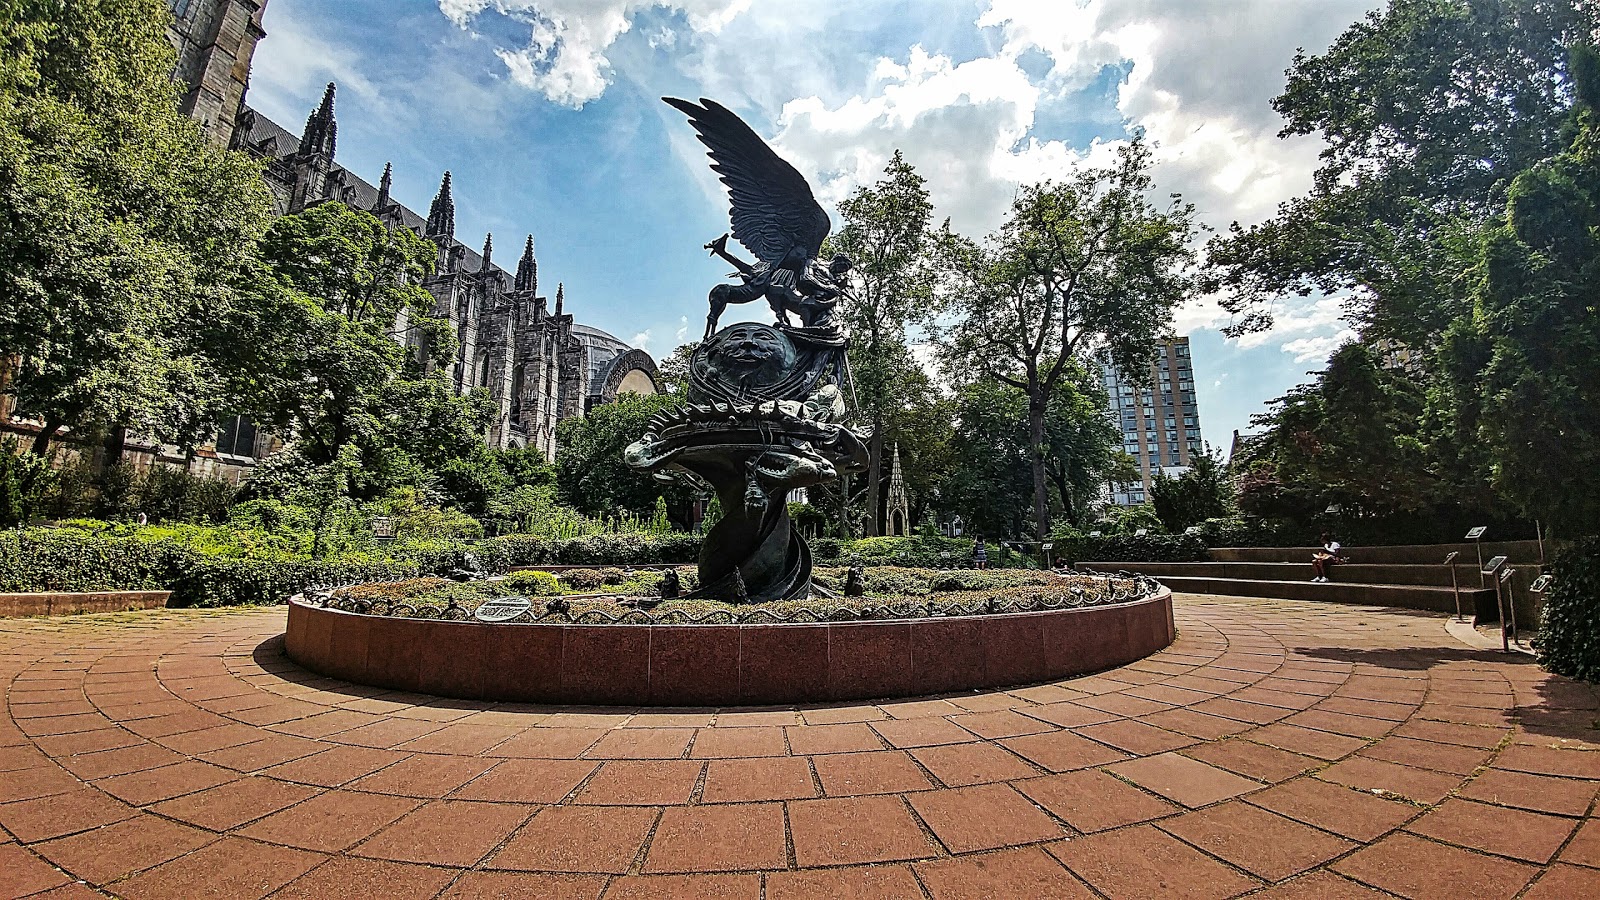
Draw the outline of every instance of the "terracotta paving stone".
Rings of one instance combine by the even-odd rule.
[[[94,883],[105,883],[131,873],[168,861],[216,840],[216,834],[168,821],[152,815],[140,816],[89,831],[39,844],[34,849],[54,864],[79,877]]]
[[[1397,736],[1484,749],[1490,749],[1499,744],[1507,732],[1500,728],[1442,722],[1414,718],[1397,727],[1392,734]],[[1498,759],[1503,762],[1507,754],[1503,752]]]
[[[322,738],[382,721],[381,717],[349,710],[331,710],[327,712],[271,726],[271,730],[311,738]]]
[[[1408,831],[1476,850],[1536,863],[1548,863],[1575,829],[1576,820],[1482,804],[1453,798],[1407,826]]]
[[[1174,704],[1154,700],[1119,692],[1090,697],[1077,701],[1082,706],[1124,716],[1141,716],[1174,708]]]
[[[266,735],[263,740],[233,746],[197,755],[201,760],[244,773],[249,773],[307,756],[325,749],[327,745],[316,741],[285,735]]]
[[[567,759],[576,758],[608,732],[604,729],[590,728],[558,728],[537,727],[531,728],[493,748],[492,755],[504,757]]]
[[[599,767],[600,763],[581,760],[566,761],[552,760],[510,759],[499,761],[490,769],[453,792],[450,798],[492,801],[551,804],[559,802]]]
[[[1123,693],[1126,697],[1152,700],[1170,707],[1181,706],[1211,698],[1215,694],[1181,687],[1174,687],[1169,684],[1158,683],[1131,688]],[[1097,708],[1106,708],[1099,704],[1084,704]],[[1147,711],[1146,715],[1162,711],[1153,709]]]
[[[1123,720],[1075,729],[1076,733],[1135,755],[1150,755],[1175,750],[1195,744],[1196,740],[1189,736],[1171,732],[1136,720]]]
[[[1018,781],[1013,786],[1077,830],[1088,833],[1146,821],[1179,812],[1181,808],[1142,791],[1104,772],[1084,770]]]
[[[1460,785],[1463,779],[1458,775],[1438,772],[1357,756],[1337,763],[1317,774],[1322,779],[1367,791],[1384,792],[1425,804],[1436,804]]]
[[[643,871],[647,873],[685,873],[784,868],[786,864],[783,806],[778,803],[671,807],[663,812],[644,862]]]
[[[355,790],[424,798],[441,798],[486,772],[498,762],[493,758],[444,756],[429,754],[419,754],[396,762],[376,772],[350,782],[348,788]]]
[[[946,699],[937,698],[890,701],[878,704],[877,708],[886,713],[889,718],[904,719],[947,716],[960,714],[964,711]]]
[[[704,728],[712,725],[716,716],[716,709],[688,710],[669,710],[664,708],[637,713],[623,723],[623,727],[648,727],[653,728],[664,727]]]
[[[797,709],[773,709],[749,708],[747,709],[727,709],[720,711],[715,722],[715,727],[753,727],[790,726],[802,724]]]
[[[800,867],[830,866],[917,859],[935,856],[937,852],[900,799],[895,797],[854,797],[790,802],[787,806],[796,861]]]
[[[1325,764],[1320,760],[1244,740],[1227,740],[1194,746],[1181,751],[1185,755],[1256,780],[1271,783],[1283,781]]]
[[[1354,843],[1322,832],[1240,801],[1231,801],[1210,808],[1161,821],[1158,827],[1268,882],[1279,881],[1317,866],[1355,847]]]
[[[1227,697],[1220,697],[1194,704],[1188,708],[1201,712],[1234,719],[1243,722],[1260,725],[1268,724],[1282,719],[1292,714],[1298,714],[1282,708],[1232,699]]]
[[[1116,764],[1107,768],[1116,774],[1185,806],[1200,807],[1258,789],[1262,786],[1256,782],[1175,753],[1166,753]]]
[[[1495,768],[1508,769],[1532,773],[1588,779],[1600,779],[1600,751],[1558,749],[1524,745],[1510,745],[1493,760]]]
[[[605,762],[576,796],[574,803],[605,805],[662,805],[687,803],[707,764],[697,760],[672,760],[650,761],[620,760]]]
[[[976,743],[919,748],[909,752],[944,785],[952,787],[998,782],[1031,777],[1039,774],[1035,769],[1001,747],[986,743]]]
[[[118,883],[115,888],[118,895],[136,900],[166,900],[196,897],[232,898],[259,898],[294,880],[324,860],[321,855],[295,849],[271,846],[232,837],[223,839]]]
[[[1034,843],[1066,836],[1063,827],[1008,785],[991,784],[947,790],[913,793],[906,798],[916,812],[952,853],[961,853]]]
[[[886,740],[890,745],[901,749],[915,747],[966,742],[976,740],[977,736],[946,719],[933,717],[902,720],[888,720],[870,723],[870,727]]]
[[[1581,825],[1576,834],[1560,854],[1560,859],[1564,862],[1600,868],[1600,819],[1588,819]]]
[[[1256,881],[1218,862],[1152,826],[1142,825],[1133,828],[1079,838],[1050,845],[1048,851],[1094,888],[1111,897],[1126,898],[1162,897],[1177,900],[1210,900],[1235,896],[1259,885]]]
[[[868,722],[887,718],[887,714],[876,706],[841,706],[832,707],[807,708],[800,711],[805,724],[814,726]]]
[[[149,809],[162,815],[215,831],[225,831],[283,809],[317,794],[318,789],[258,776],[248,777],[154,805]]]
[[[1020,710],[1023,714],[1063,728],[1073,728],[1116,720],[1120,715],[1082,706],[1075,702],[1060,702]]]
[[[1294,879],[1250,896],[1254,900],[1380,900],[1393,896],[1385,893],[1381,893],[1326,871],[1318,871]]]
[[[809,762],[803,758],[756,758],[748,759],[713,760],[708,763],[702,798],[705,803],[772,801],[813,798],[817,795]]]
[[[1359,756],[1377,759],[1464,776],[1469,775],[1488,760],[1489,752],[1483,749],[1436,743],[1391,735],[1360,752]]]
[[[329,787],[338,786],[371,773],[406,758],[406,754],[393,751],[359,747],[334,746],[313,755],[266,769],[261,774],[284,780]]]
[[[950,721],[971,732],[987,739],[995,739],[1042,732],[1053,730],[1051,725],[1010,709],[953,716]]]
[[[1595,793],[1600,787],[1592,781],[1575,781],[1570,778],[1551,778],[1546,775],[1530,775],[1524,772],[1502,772],[1496,768],[1470,779],[1461,791],[1461,797],[1503,806],[1512,806],[1560,815],[1585,815],[1595,798]]]
[[[1413,704],[1386,702],[1345,697],[1332,697],[1318,704],[1317,708],[1322,711],[1389,720],[1395,722],[1403,721],[1411,716],[1417,707]]]
[[[485,872],[473,871],[465,873],[440,896],[441,900],[523,900],[528,897],[543,900],[596,900],[607,882],[603,876],[507,872]]]
[[[1408,897],[1448,897],[1454,900],[1496,900],[1514,897],[1539,871],[1537,867],[1479,854],[1405,834],[1396,834],[1331,864],[1333,869],[1368,884]]]
[[[1522,900],[1569,900],[1600,895],[1600,874],[1593,870],[1564,865],[1552,866],[1530,889],[1522,895]]]
[[[83,831],[132,817],[137,811],[123,803],[89,787],[81,787],[70,792],[0,805],[0,824],[22,843],[30,843]]]
[[[64,793],[78,789],[82,782],[53,762],[44,765],[0,773],[0,803],[31,799]]]
[[[1166,730],[1207,740],[1213,740],[1252,730],[1253,726],[1233,720],[1185,709],[1172,709],[1142,717],[1142,721]]]
[[[864,724],[840,724],[836,725],[813,725],[784,728],[791,751],[797,755],[810,755],[884,749],[885,744],[874,732]]]
[[[1005,739],[999,742],[1009,750],[1052,772],[1059,772],[1104,765],[1128,759],[1128,754],[1067,731],[1049,733]]]
[[[610,731],[585,753],[585,757],[597,759],[678,759],[684,756],[694,735],[694,729],[618,729]]]
[[[696,732],[690,756],[694,758],[718,759],[752,757],[772,757],[785,755],[786,749],[783,730],[774,728],[744,727],[723,728],[725,727],[700,729]]]
[[[757,875],[735,874],[714,874],[710,875],[659,875],[629,876],[612,880],[602,896],[604,900],[760,900],[761,880]]]
[[[1308,694],[1282,689],[1271,689],[1263,687],[1258,684],[1235,692],[1229,695],[1230,700],[1252,703],[1284,710],[1305,710],[1317,704],[1324,698],[1319,694]]]
[[[659,817],[659,810],[650,808],[572,807],[543,808],[488,861],[488,868],[610,874],[626,873]]]
[[[439,729],[440,725],[430,722],[389,718],[341,732],[331,738],[339,743],[387,749],[415,739]]]
[[[771,872],[765,878],[765,900],[925,900],[923,893],[910,869],[902,865],[883,865],[838,869]]]
[[[137,745],[88,753],[84,753],[60,759],[60,764],[81,780],[90,780],[154,768],[183,760],[183,756],[163,747],[148,743],[142,743]]]
[[[1288,724],[1360,738],[1377,738],[1387,734],[1396,724],[1390,720],[1350,715],[1315,709],[1293,714],[1284,720]]]
[[[1406,804],[1381,798],[1313,778],[1300,778],[1267,790],[1249,795],[1249,802],[1297,820],[1357,841],[1370,841],[1402,824],[1417,815],[1419,810]]]
[[[253,823],[241,830],[242,835],[269,842],[325,852],[334,852],[346,849],[365,839],[420,806],[422,801],[411,798],[346,791],[329,791]]]
[[[426,900],[435,896],[457,875],[456,870],[388,861],[336,856],[291,882],[272,896],[274,900],[325,900],[329,898],[352,895],[385,900]],[[486,892],[476,896],[494,896]]]
[[[1029,898],[1033,900],[1089,900],[1096,895],[1062,868],[1060,862],[1037,848],[1018,848],[980,855],[918,863],[914,866],[934,900],[994,900],[998,898]]]
[[[58,759],[71,755],[140,745],[146,743],[146,739],[121,727],[109,727],[89,731],[57,736],[45,736],[33,738],[33,743],[40,751]]]
[[[1368,742],[1359,738],[1317,730],[1286,723],[1276,723],[1250,732],[1245,738],[1255,742],[1328,761],[1337,760],[1367,746]]]
[[[33,894],[68,883],[69,879],[50,865],[17,844],[0,843],[0,896],[21,897]]]
[[[934,784],[918,766],[910,755],[903,751],[876,751],[872,752],[812,757],[812,762],[825,793],[830,796],[849,796],[867,794],[895,793],[933,788]]]
[[[236,722],[224,725],[162,737],[158,742],[169,749],[186,754],[198,754],[256,742],[262,738],[262,731]]]
[[[524,729],[500,726],[451,724],[434,732],[397,746],[398,750],[426,753],[474,755],[483,753],[520,733]]]
[[[400,861],[441,865],[468,866],[477,862],[527,819],[532,809],[526,806],[463,801],[441,800],[428,803],[405,816],[356,847],[353,852],[359,855]]]

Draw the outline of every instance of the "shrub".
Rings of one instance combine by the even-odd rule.
[[[571,569],[561,573],[558,578],[565,587],[579,591],[592,591],[600,587],[603,582],[603,576],[599,570],[585,568]]]
[[[1054,551],[1057,558],[1075,564],[1086,562],[1179,562],[1202,561],[1208,558],[1208,548],[1199,535],[1191,534],[1168,535],[1162,534],[1142,535],[1114,535],[1064,540],[1058,543]]]
[[[556,576],[546,572],[531,570],[523,570],[508,574],[501,584],[508,593],[530,596],[554,596],[562,593],[560,582]]]
[[[1587,538],[1577,542],[1557,555],[1550,570],[1553,582],[1545,595],[1539,632],[1534,644],[1540,664],[1551,672],[1600,684],[1600,538]]]
[[[874,595],[895,595],[920,596],[928,594],[931,590],[929,579],[914,570],[890,566],[882,566],[869,569],[865,572],[865,584],[867,592]]]

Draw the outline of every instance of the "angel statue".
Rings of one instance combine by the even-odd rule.
[[[845,282],[852,263],[848,256],[838,253],[825,268],[816,259],[832,225],[826,212],[820,207],[804,177],[770,148],[749,126],[721,104],[702,98],[699,105],[675,97],[662,99],[688,116],[729,194],[732,235],[756,257],[756,263],[744,262],[727,251],[727,234],[704,246],[733,265],[743,284],[718,284],[710,293],[705,339],[715,334],[720,316],[728,305],[746,303],[765,297],[780,325],[789,326],[789,313],[797,315],[803,328],[833,328],[836,304],[845,294]]]

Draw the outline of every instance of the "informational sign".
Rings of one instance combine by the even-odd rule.
[[[1505,583],[1515,574],[1516,570],[1509,567],[1500,572],[1499,579],[1501,583]]]
[[[1103,536],[1103,532],[1099,530],[1094,530],[1089,533],[1088,537],[1095,538],[1099,538]]]
[[[532,605],[530,600],[525,597],[505,597],[490,600],[479,606],[473,614],[476,619],[483,622],[503,622],[513,619],[522,614],[530,611]]]
[[[1145,536],[1149,533],[1147,528],[1141,528],[1136,530],[1135,535],[1140,537]]]
[[[1502,555],[1492,557],[1489,561],[1485,563],[1481,574],[1490,575],[1495,574],[1508,560],[1507,556]]]
[[[949,551],[940,551],[940,558],[949,558],[951,554]]]
[[[1053,543],[1048,543],[1048,542],[1041,545],[1042,550],[1048,551],[1053,549]]]
[[[395,524],[392,518],[383,516],[373,518],[372,529],[374,538],[382,541],[394,540],[396,536]]]
[[[1466,535],[1466,540],[1478,540],[1487,532],[1487,526],[1476,526],[1469,530]]]
[[[1199,534],[1201,530],[1200,526],[1196,525],[1187,528],[1185,531],[1186,534]]]
[[[1445,566],[1452,564],[1459,554],[1458,551],[1450,551],[1444,561]]]
[[[1529,587],[1530,592],[1537,593],[1544,593],[1552,581],[1552,576],[1548,575],[1540,575]]]

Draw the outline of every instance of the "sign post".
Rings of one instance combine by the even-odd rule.
[[[1051,552],[1053,548],[1053,543],[1047,542],[1040,545],[1045,557],[1046,569],[1052,568],[1050,561],[1051,559]]]
[[[1481,573],[1483,569],[1483,559],[1481,549],[1481,538],[1487,530],[1487,526],[1477,526],[1470,529],[1466,535],[1466,539],[1474,541],[1477,549],[1477,559]],[[1480,576],[1480,582],[1481,586],[1488,587],[1483,582],[1482,576]]]
[[[1493,579],[1493,586],[1496,593],[1497,607],[1502,637],[1503,649],[1509,653],[1509,640],[1507,634],[1507,617],[1502,591],[1500,587],[1501,581],[1497,576],[1507,560],[1507,556],[1497,556],[1491,558],[1480,570],[1480,578]]]
[[[1460,595],[1458,581],[1454,561],[1458,555],[1458,551],[1451,551],[1444,560],[1444,564],[1448,567],[1451,575],[1456,612],[1456,617],[1458,621],[1463,620],[1464,618],[1461,607]]]
[[[1517,630],[1514,605],[1514,583],[1513,578],[1516,572],[1514,568],[1507,567],[1499,575],[1497,586],[1497,595],[1501,585],[1505,586],[1505,606],[1509,619],[1509,633],[1506,627],[1506,619],[1502,618],[1502,631],[1503,649],[1509,653],[1510,648],[1507,634],[1514,641],[1517,637]]]

